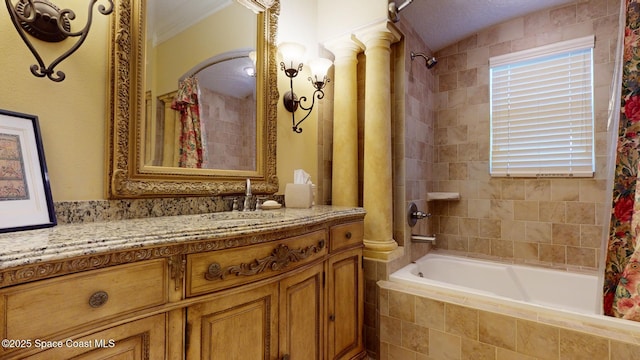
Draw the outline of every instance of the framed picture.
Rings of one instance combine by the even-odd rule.
[[[52,197],[37,116],[18,113],[4,110],[0,110],[0,233],[56,226],[56,220]]]

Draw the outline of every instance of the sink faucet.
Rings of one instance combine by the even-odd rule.
[[[252,194],[251,189],[251,182],[249,178],[247,178],[246,183],[246,192],[244,202],[243,211],[249,211],[251,210],[251,206],[250,202]]]

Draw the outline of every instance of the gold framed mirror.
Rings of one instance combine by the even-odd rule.
[[[151,49],[147,35],[147,13],[150,2],[143,0],[118,0],[112,15],[108,102],[110,106],[108,124],[106,187],[108,199],[126,198],[227,195],[245,193],[246,178],[251,179],[253,194],[274,194],[278,189],[278,179],[276,173],[276,129],[278,93],[277,89],[276,40],[279,0],[221,0],[225,7],[230,3],[241,4],[244,10],[256,17],[255,51],[243,47],[240,52],[253,52],[255,56],[255,115],[246,116],[256,120],[250,127],[255,133],[245,137],[254,140],[250,167],[195,168],[156,159],[150,154],[157,153],[159,148],[168,148],[165,140],[163,145],[154,145],[157,129],[152,125],[159,117],[153,107],[160,103],[166,103],[166,93],[156,94],[149,90],[150,76],[147,70]],[[178,68],[177,73],[186,75],[175,79],[176,90],[193,69],[200,70],[207,59],[202,56],[188,56],[193,66],[186,65],[186,72]],[[219,63],[224,54],[210,54],[213,63]],[[209,39],[216,34],[206,33],[202,36]],[[229,32],[217,35],[229,38]],[[172,148],[169,152],[180,152],[181,149]],[[208,156],[227,156],[222,153]]]

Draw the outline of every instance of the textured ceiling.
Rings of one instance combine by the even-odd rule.
[[[572,0],[444,0],[415,0],[399,13],[400,21],[407,21],[421,36],[429,48],[435,52],[489,26],[517,17],[548,8],[573,2]],[[407,0],[397,0],[395,5],[400,6]]]

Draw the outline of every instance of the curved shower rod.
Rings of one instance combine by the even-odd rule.
[[[399,18],[398,14],[405,8],[413,2],[415,0],[406,0],[406,1],[398,6],[397,6],[395,2],[393,2],[389,3],[388,11],[389,15],[389,19],[393,21],[394,22],[398,22]]]

